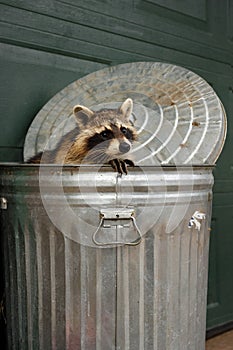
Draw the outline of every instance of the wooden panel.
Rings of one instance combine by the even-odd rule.
[[[150,4],[154,5],[159,5],[163,7],[179,13],[193,17],[202,20],[206,21],[206,6],[207,8],[206,0],[196,0],[195,2],[192,0],[182,0],[178,1],[168,0],[141,0],[143,1]]]
[[[209,270],[209,290],[207,316],[207,328],[210,329],[217,325],[221,325],[233,320],[233,280],[232,273],[233,269],[232,248],[232,236],[233,218],[232,214],[233,210],[233,191],[227,195],[215,193],[213,213],[213,220],[214,224],[212,227],[211,236]],[[233,182],[231,182],[232,187],[233,189]]]
[[[0,27],[2,36],[14,41],[25,42],[29,45],[39,45],[49,50],[67,51],[70,55],[87,55],[96,59],[110,60],[121,52],[122,61],[135,59],[134,55],[138,54],[136,59],[141,60],[146,57],[155,57],[154,45],[159,45],[161,49],[168,48],[208,58],[214,58],[222,62],[232,62],[233,54],[224,48],[228,45],[226,38],[221,30],[225,18],[219,18],[216,32],[216,23],[212,23],[208,18],[216,17],[216,11],[222,8],[221,14],[225,11],[226,3],[222,1],[220,5],[214,1],[208,3],[207,14],[207,21],[202,20],[182,14],[144,0],[123,1],[119,2],[107,1],[93,1],[87,2],[81,1],[78,6],[74,0],[54,1],[42,0],[38,2],[33,2],[29,0],[11,0],[2,2],[0,14]],[[219,41],[219,32],[222,36]],[[169,57],[167,52],[166,60]]]
[[[34,50],[5,44],[0,44],[0,56],[1,78],[0,90],[1,102],[0,109],[1,109],[0,130],[0,156],[2,161],[11,161],[22,160],[22,149],[26,133],[29,126],[35,115],[50,98],[68,84],[82,76],[105,66],[102,64],[44,52]]]
[[[227,21],[226,19],[227,27],[227,36],[228,38],[231,42],[232,44],[233,40],[233,2],[231,0],[227,0]]]

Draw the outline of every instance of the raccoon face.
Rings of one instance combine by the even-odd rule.
[[[89,152],[92,149],[97,149],[101,150],[111,159],[116,158],[120,158],[131,151],[132,143],[135,139],[135,133],[132,126],[117,122],[116,124],[110,123],[105,126],[103,126],[98,130],[93,129],[94,135],[87,139],[87,148]]]
[[[85,158],[87,161],[100,162],[106,162],[115,158],[122,159],[131,151],[133,141],[137,139],[137,133],[135,129],[129,121],[133,106],[133,101],[130,99],[126,99],[119,109],[103,109],[97,112],[94,112],[85,107],[79,105],[74,107],[74,112],[80,131],[80,137],[78,137],[75,143],[77,147],[81,148],[85,154]]]

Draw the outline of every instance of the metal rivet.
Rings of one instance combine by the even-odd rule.
[[[0,205],[1,209],[6,210],[7,208],[7,199],[3,197],[1,197],[0,200]]]

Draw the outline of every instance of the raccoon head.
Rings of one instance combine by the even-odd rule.
[[[133,141],[137,139],[137,133],[135,129],[132,125],[129,120],[133,107],[133,101],[129,98],[127,98],[118,109],[103,109],[96,112],[92,111],[86,107],[79,105],[74,107],[73,112],[80,130],[80,133],[73,146],[82,151],[86,160],[95,163],[104,163],[116,158],[123,159],[130,153]]]

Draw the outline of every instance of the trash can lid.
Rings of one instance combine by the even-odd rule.
[[[50,149],[54,148],[58,139],[76,125],[72,113],[73,106],[77,104],[84,105],[93,110],[118,107],[128,97],[133,98],[134,106],[131,118],[139,134],[139,140],[134,146],[135,164],[140,165],[182,165],[187,164],[191,165],[214,164],[221,152],[226,136],[226,117],[222,103],[210,85],[202,78],[188,69],[170,64],[158,62],[135,62],[106,68],[88,75],[70,84],[54,96],[41,110],[36,116],[29,129],[26,138],[24,148],[24,159],[26,160],[40,151],[44,150],[45,146]]]

